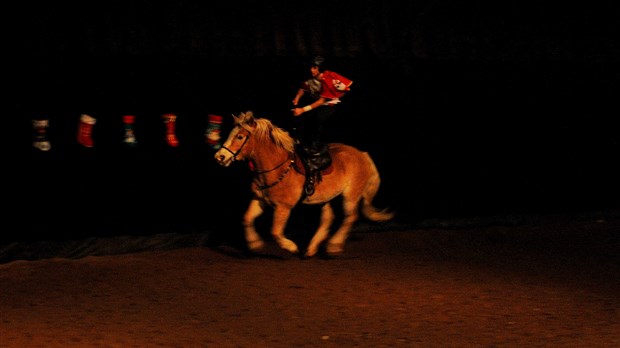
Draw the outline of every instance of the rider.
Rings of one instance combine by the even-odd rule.
[[[314,183],[318,174],[331,163],[327,146],[324,142],[325,124],[335,113],[340,100],[350,89],[352,81],[334,72],[325,69],[325,59],[321,56],[317,56],[311,61],[310,71],[311,77],[304,81],[298,90],[292,102],[295,107],[292,111],[294,116],[301,116],[297,125],[298,136],[306,157],[305,164],[308,171],[308,179],[305,186],[305,193],[309,196],[314,193]],[[307,92],[310,97],[310,103],[302,107],[298,107],[300,100]]]

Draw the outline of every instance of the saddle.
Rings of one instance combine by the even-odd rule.
[[[322,144],[314,143],[310,146],[305,146],[299,142],[296,147],[296,151],[302,161],[305,171],[306,181],[305,179],[304,189],[306,196],[311,196],[314,192],[314,185],[322,180],[321,172],[330,166],[332,162],[329,152],[329,148],[327,144]]]

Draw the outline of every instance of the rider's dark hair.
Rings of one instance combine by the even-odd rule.
[[[311,66],[315,67],[314,66],[318,67],[319,71],[324,71],[325,69],[325,60],[322,56],[318,55],[320,56],[316,56],[312,59]]]

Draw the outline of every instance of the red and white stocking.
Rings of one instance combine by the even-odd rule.
[[[77,137],[78,143],[85,147],[93,147],[94,143],[92,137],[92,131],[94,126],[96,122],[95,118],[86,114],[81,114]]]
[[[163,114],[162,118],[166,127],[166,140],[169,146],[173,147],[177,147],[179,144],[175,131],[176,131],[176,122],[177,116],[174,114]]]
[[[135,136],[133,127],[135,120],[135,116],[133,115],[124,115],[123,118],[124,127],[125,131],[124,136],[124,143],[132,147],[137,145],[137,141]]]
[[[33,146],[38,149],[42,151],[48,151],[51,149],[51,145],[47,137],[47,129],[49,125],[49,120],[45,119],[39,119],[37,120],[33,120],[34,133],[34,137]]]
[[[221,146],[220,141],[221,137],[220,132],[221,132],[222,116],[216,115],[208,115],[208,123],[207,127],[205,131],[205,136],[207,144],[217,151]]]

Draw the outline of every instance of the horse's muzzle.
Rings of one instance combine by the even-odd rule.
[[[223,152],[220,150],[215,153],[214,157],[217,163],[222,166],[224,167],[228,167],[234,160],[234,156],[227,156],[227,153]]]

